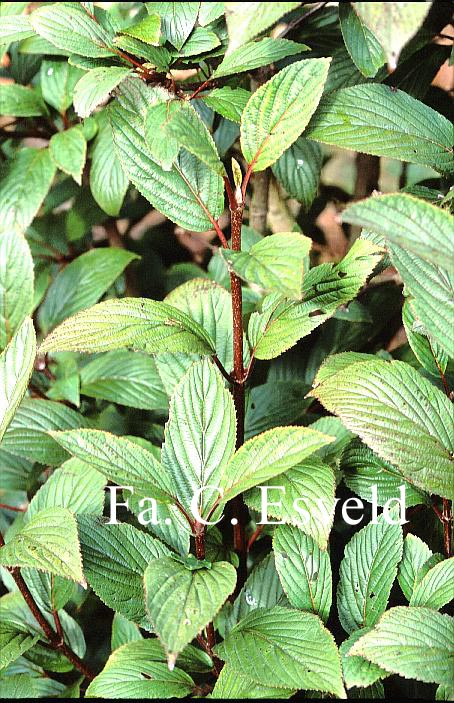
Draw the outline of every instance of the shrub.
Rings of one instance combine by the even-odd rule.
[[[3,593],[0,599],[0,684],[3,697],[212,698],[288,698],[302,690],[306,696],[452,698],[453,626],[446,609],[454,588],[451,503],[454,498],[452,216],[453,133],[447,92],[431,83],[452,50],[439,39],[452,19],[452,3],[176,3],[1,3],[0,177],[0,562]]]

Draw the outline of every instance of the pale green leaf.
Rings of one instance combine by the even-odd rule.
[[[0,670],[5,668],[9,664],[33,647],[39,639],[38,635],[33,636],[27,633],[19,631],[7,624],[0,623]]]
[[[46,108],[39,94],[33,89],[22,85],[10,83],[2,83],[0,86],[0,114],[3,116],[28,117],[40,116],[46,114]]]
[[[150,15],[158,15],[161,19],[161,28],[163,37],[167,40],[177,49],[181,49],[183,45],[189,36],[196,22],[200,4],[199,2],[154,2],[145,4]]]
[[[209,24],[220,17],[224,14],[224,2],[201,2],[199,12],[198,18],[198,22],[201,26],[205,26]]]
[[[188,39],[180,50],[176,52],[178,56],[183,58],[192,56],[196,57],[200,54],[210,52],[222,43],[216,33],[198,25],[193,31]],[[194,58],[194,62],[198,62],[198,58]]]
[[[247,676],[260,685],[271,680],[276,687],[291,689],[307,689],[328,692],[345,699],[339,654],[331,633],[325,629],[316,615],[277,606],[268,610],[258,608],[240,621],[229,633],[223,643],[216,647],[216,653],[230,666],[241,675]]]
[[[210,355],[214,353],[213,342],[202,328],[187,315],[164,303],[142,298],[110,299],[81,312],[66,320],[49,335],[41,345],[40,352],[65,351],[99,352],[125,348],[151,353],[168,352],[194,352]]]
[[[439,562],[432,567],[417,584],[411,597],[410,606],[423,606],[438,610],[451,601],[454,594],[454,557]]]
[[[345,45],[354,63],[364,76],[371,78],[375,77],[379,69],[385,63],[386,59],[383,49],[375,34],[363,23],[350,2],[339,3],[339,15],[340,25]]]
[[[453,126],[446,117],[400,90],[391,90],[389,85],[367,84],[348,87],[332,92],[322,100],[305,133],[306,138],[336,146],[379,156],[384,156],[429,166],[441,173],[454,170],[453,148],[452,144]]]
[[[340,622],[348,634],[359,628],[373,626],[386,609],[392,586],[397,574],[397,567],[402,555],[403,545],[402,528],[400,524],[390,524],[381,515],[376,524],[372,522],[355,534],[346,547],[340,569],[340,579],[337,592],[337,602]]]
[[[318,398],[329,411],[337,414],[349,430],[359,435],[364,442],[383,459],[396,466],[416,487],[447,497],[454,497],[454,463],[450,454],[453,450],[451,427],[454,420],[454,409],[448,398],[408,364],[398,361],[389,362],[377,359],[367,362],[354,363],[318,384],[318,378],[315,382],[316,386],[310,395]]]
[[[445,373],[449,360],[448,355],[444,349],[428,335],[427,331],[421,321],[415,316],[413,308],[415,301],[411,297],[407,297],[402,308],[402,320],[409,345],[418,360],[427,372],[439,379],[440,377],[440,372]]]
[[[46,59],[41,63],[40,74],[40,84],[43,97],[45,101],[53,107],[60,113],[64,113],[72,105],[74,88],[76,84],[84,74],[82,70],[64,61]]]
[[[232,699],[236,701],[246,699],[257,699],[261,700],[278,699],[288,699],[297,692],[293,689],[287,689],[280,687],[273,687],[271,682],[266,682],[258,683],[251,678],[237,671],[227,664],[225,664],[218,678],[211,694],[211,698],[226,700]]]
[[[383,669],[359,656],[350,655],[350,650],[357,640],[373,628],[364,628],[353,631],[349,638],[342,643],[339,650],[341,656],[343,675],[345,682],[347,688],[357,687],[364,688],[370,686],[381,679],[386,678],[389,674]]]
[[[87,13],[79,3],[70,3],[62,2],[39,7],[30,16],[30,22],[34,30],[57,48],[87,57],[98,57],[113,56],[113,51],[109,48],[113,38],[113,32],[108,31]]]
[[[375,628],[358,640],[350,650],[351,654],[359,655],[380,666],[390,673],[396,673],[403,677],[425,682],[448,683],[452,674],[454,651],[454,619],[448,615],[443,615],[429,608],[397,606],[391,609],[384,614]]]
[[[4,547],[0,548],[0,565],[14,567],[28,567],[71,579],[87,586],[82,570],[82,565],[76,521],[72,512],[65,508],[53,507],[38,511],[31,519],[16,532],[12,538]]]
[[[13,417],[27,389],[29,380],[33,369],[36,351],[36,339],[33,324],[31,318],[26,318],[7,347],[0,356],[0,442],[5,432]]]
[[[213,110],[227,119],[239,123],[241,120],[241,116],[246,104],[251,96],[250,92],[242,88],[232,88],[226,86],[212,90],[208,95],[203,95],[203,102]]]
[[[73,177],[76,182],[80,185],[82,184],[82,172],[85,165],[87,148],[86,141],[80,125],[67,130],[54,134],[49,143],[49,147],[51,155],[57,167],[65,173]]]
[[[317,143],[307,140],[303,137],[299,137],[282,155],[272,166],[273,174],[289,195],[301,202],[307,211],[310,207],[317,193],[322,163],[322,154],[321,149]]]
[[[124,172],[115,150],[111,124],[107,119],[103,119],[99,125],[98,131],[91,154],[90,181],[90,190],[97,204],[109,215],[114,217],[118,216],[129,184],[128,179]]]
[[[169,668],[173,668],[178,655],[184,648],[214,617],[234,589],[237,577],[235,568],[227,562],[216,562],[209,567],[190,570],[170,557],[151,560],[145,572],[145,590],[147,614],[167,653]]]
[[[86,698],[129,699],[152,699],[185,698],[191,695],[194,688],[194,683],[190,676],[177,667],[171,673],[166,664],[154,661],[155,640],[140,640],[125,644],[114,651],[110,656],[102,670],[89,685],[86,694]]]
[[[31,26],[28,15],[17,14],[19,15],[7,15],[1,17],[0,36],[0,44],[7,44],[20,41],[34,35],[34,30]]]
[[[114,613],[112,624],[111,645],[112,652],[121,646],[128,643],[141,640],[143,639],[142,635],[137,624],[130,621],[126,618],[118,613]]]
[[[11,161],[3,178],[0,182],[0,226],[1,230],[15,229],[23,233],[31,223],[38,211],[51,185],[56,171],[56,167],[51,157],[48,149],[24,148],[19,150]]]
[[[433,554],[428,545],[415,535],[409,533],[405,537],[403,549],[403,556],[399,566],[398,577],[399,584],[407,600],[410,601],[419,582],[423,577],[423,567]]]
[[[39,322],[45,333],[72,315],[94,304],[110,287],[130,262],[139,257],[133,253],[116,247],[108,248],[102,248],[89,250],[75,259],[57,274],[47,292],[46,297],[39,311]]]
[[[143,581],[143,576],[148,563],[155,559],[160,560],[170,552],[163,544],[146,533],[126,523],[108,524],[99,519],[87,515],[78,517],[80,540],[85,575],[89,584],[96,594],[107,606],[133,622],[146,626],[146,620]]]
[[[151,14],[146,17],[137,23],[122,29],[122,33],[138,39],[148,44],[159,46],[159,43],[161,31],[161,20],[159,15]]]
[[[213,77],[218,78],[252,70],[261,66],[273,63],[287,57],[301,53],[308,50],[307,45],[284,39],[275,39],[266,37],[258,41],[250,42],[228,53],[213,73]]]
[[[125,67],[110,66],[95,68],[89,71],[79,80],[74,89],[74,109],[79,116],[84,118],[88,116],[102,103],[107,99],[110,94],[132,71]]]
[[[301,610],[316,613],[325,623],[328,619],[332,600],[332,580],[330,558],[328,552],[321,550],[312,538],[300,531],[297,527],[289,526],[281,526],[276,529],[273,539],[273,549],[275,556],[276,568],[283,588],[292,606]]]
[[[0,350],[3,350],[23,321],[26,316],[31,314],[33,307],[33,287],[34,279],[33,262],[28,243],[23,235],[12,230],[0,232]]]
[[[227,25],[230,39],[227,53],[232,53],[234,49],[243,45],[275,23],[284,15],[290,12],[300,6],[301,2],[275,2],[271,3],[261,2],[257,3],[233,2],[225,2]]]
[[[249,100],[242,114],[241,131],[241,145],[244,156],[254,171],[260,171],[273,164],[298,137],[307,125],[319,102],[328,71],[330,60],[325,58],[298,61],[283,69],[256,91]]]

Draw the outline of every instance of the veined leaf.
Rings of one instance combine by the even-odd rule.
[[[233,399],[229,391],[225,389],[222,377],[209,360],[203,360],[192,365],[175,389],[171,399],[168,422],[165,429],[165,439],[162,449],[162,464],[173,479],[179,501],[188,510],[196,492],[205,487],[214,486],[214,491],[209,489],[200,495],[198,503],[200,516],[206,516],[218,496],[216,489],[221,483],[228,462],[234,451],[236,434],[236,420]]]
[[[251,96],[250,92],[242,88],[232,88],[226,86],[212,90],[208,95],[203,95],[203,102],[216,112],[227,119],[239,123],[241,120],[241,116],[246,104]]]
[[[379,69],[386,61],[384,50],[375,35],[361,19],[355,11],[354,6],[350,3],[339,3],[339,15],[340,25],[345,45],[354,63],[364,76],[371,78],[375,77]]]
[[[377,84],[367,84],[343,88],[327,95],[321,102],[305,132],[305,137],[328,144],[379,156],[384,156],[429,166],[441,173],[453,171],[452,125],[448,119],[431,108],[400,90],[391,90],[390,86]]]
[[[223,504],[235,496],[284,472],[300,463],[306,458],[322,447],[334,440],[332,437],[309,428],[288,426],[290,427],[276,427],[252,438],[242,445],[223,469],[219,484],[224,492]]]
[[[307,125],[319,102],[328,71],[330,59],[311,59],[296,62],[283,69],[261,87],[252,95],[243,112],[241,126],[241,143],[243,154],[254,171],[261,171],[275,162],[287,148],[291,146]]]
[[[191,33],[191,34],[181,49],[177,53],[178,56],[182,58],[197,56],[203,53],[210,52],[221,44],[221,41],[215,32],[201,26],[197,26]],[[196,57],[193,62],[199,62]]]
[[[23,321],[25,317],[31,313],[33,308],[33,285],[34,281],[33,262],[28,244],[24,236],[12,230],[0,232],[0,350],[3,350]]]
[[[73,96],[74,88],[76,84],[84,74],[81,69],[64,61],[46,59],[42,61],[40,71],[40,84],[43,97],[46,102],[53,107],[60,113],[64,113],[69,108],[73,101]]]
[[[171,673],[165,663],[156,662],[153,658],[155,647],[155,640],[149,639],[145,639],[125,644],[113,651],[103,669],[90,684],[86,693],[86,698],[136,698],[140,699],[159,698],[185,698],[191,695],[195,685],[190,676],[177,667]]]
[[[318,384],[317,378],[311,396],[318,398],[328,410],[339,415],[346,427],[360,436],[363,441],[383,459],[396,466],[416,487],[447,497],[454,498],[454,463],[450,454],[453,448],[450,428],[454,419],[454,409],[446,396],[409,365],[398,361],[388,362],[377,359],[367,362],[354,363]]]
[[[374,3],[364,2],[354,2],[353,5],[356,12],[379,41],[386,53],[387,60],[391,69],[395,69],[401,50],[414,35],[421,25],[430,9],[430,3],[398,2],[378,2]]]
[[[17,15],[7,15],[1,17],[0,38],[0,43],[2,45],[20,41],[34,35],[35,32],[30,23],[28,15],[19,14]]]
[[[225,3],[227,24],[230,39],[227,54],[231,53],[236,49],[255,37],[279,20],[282,16],[297,8],[302,3],[298,2],[276,2],[271,4],[262,2],[258,3],[230,2]]]
[[[23,233],[31,223],[38,211],[50,187],[56,172],[56,167],[50,155],[49,149],[23,148],[18,151],[8,168],[6,174],[0,182],[0,221],[2,230],[15,229]]]
[[[123,33],[136,38],[148,44],[158,46],[161,32],[161,21],[159,15],[151,14],[140,21],[136,24],[131,25],[122,29],[122,33]]]
[[[159,211],[184,228],[196,231],[206,231],[219,216],[223,209],[223,183],[221,177],[214,173],[195,157],[183,149],[177,161],[169,172],[164,171],[156,161],[146,144],[144,132],[144,119],[150,106],[169,99],[169,94],[161,89],[149,89],[139,77],[126,79],[122,84],[115,101],[109,108],[109,116],[112,126],[115,146],[120,160],[128,177],[138,189]]]
[[[443,373],[446,371],[449,359],[447,354],[444,349],[428,335],[427,331],[422,323],[415,315],[412,305],[413,299],[410,297],[405,300],[402,310],[402,320],[409,345],[417,359],[428,373],[437,378],[440,378],[440,369]]]
[[[454,256],[454,245],[452,239],[452,232],[454,228],[454,218],[448,211],[434,205],[427,201],[419,199],[405,193],[397,193],[372,197],[349,206],[342,214],[343,221],[361,226],[385,236],[389,241],[420,257],[424,260],[434,265],[446,268],[448,263]]]
[[[72,431],[51,433],[52,437],[69,453],[92,466],[102,473],[106,478],[120,485],[129,486],[145,496],[154,497],[165,502],[170,502],[175,491],[170,474],[164,470],[152,453],[141,446],[124,437],[120,437],[101,430],[81,429]]]
[[[440,562],[432,567],[417,584],[412,594],[410,602],[410,606],[423,606],[438,610],[452,600],[454,591],[454,556]]]
[[[59,169],[73,177],[76,182],[81,186],[82,180],[82,172],[85,165],[87,146],[81,126],[77,126],[67,130],[54,134],[49,143],[49,147],[51,155]]]
[[[112,652],[121,646],[136,641],[144,640],[137,624],[130,621],[118,613],[115,612],[112,623],[111,647]]]
[[[224,14],[224,2],[201,2],[198,17],[198,22],[201,26],[205,26],[209,24],[220,17]]]
[[[46,114],[46,108],[40,96],[34,89],[24,86],[16,84],[0,84],[0,114],[3,116],[28,117],[39,116]]]
[[[452,673],[454,645],[454,619],[448,615],[443,615],[428,608],[399,606],[390,609],[382,617],[376,627],[357,641],[350,650],[350,654],[359,655],[380,666],[391,673],[395,673],[406,678],[413,678],[419,681],[431,682],[443,684],[448,682]]]
[[[79,3],[64,3],[43,6],[38,8],[30,16],[30,22],[34,30],[57,48],[87,57],[101,57],[112,56],[114,52],[109,48],[113,39],[113,34],[106,30],[103,25],[92,18]]]
[[[359,656],[351,655],[350,651],[352,647],[361,637],[373,628],[363,628],[353,631],[349,638],[342,643],[339,649],[342,662],[343,675],[345,682],[347,688],[358,687],[364,688],[370,686],[380,680],[389,676],[389,673],[377,665],[370,662]]]
[[[297,527],[287,526],[281,526],[276,529],[273,539],[273,550],[275,555],[276,567],[283,588],[292,606],[301,610],[316,613],[325,623],[328,619],[332,600],[332,580],[330,558],[328,552],[320,550],[312,538],[300,531]]]
[[[272,166],[273,174],[290,196],[302,203],[306,211],[310,208],[317,192],[322,164],[322,153],[318,144],[308,140],[303,137],[299,137],[282,155]]]
[[[99,124],[98,131],[91,154],[90,181],[91,192],[98,205],[109,215],[114,217],[119,215],[129,183],[128,179],[124,172],[115,150],[111,125],[108,119],[102,119]]]
[[[156,558],[161,562],[162,558],[169,554],[167,547],[146,533],[126,523],[108,524],[99,519],[87,515],[78,517],[81,548],[86,579],[96,594],[106,605],[130,620],[148,628],[146,617],[143,587],[143,576],[148,563]]]
[[[278,292],[291,298],[300,299],[302,294],[303,272],[304,264],[312,245],[312,240],[297,233],[288,232],[275,234],[264,238],[252,246],[250,250],[238,252],[231,250],[222,250],[222,254],[235,273],[247,282],[256,284],[265,290]],[[287,255],[289,251],[293,252],[291,258]]]
[[[410,533],[405,536],[403,551],[403,556],[399,566],[398,578],[399,584],[407,600],[410,601],[417,586],[423,577],[423,567],[433,554],[428,545],[415,535]]]
[[[344,629],[350,634],[358,628],[373,626],[385,610],[387,605],[392,586],[397,573],[397,566],[402,556],[403,542],[401,525],[388,523],[382,515],[376,524],[372,522],[355,534],[346,547],[340,569],[340,578],[337,595],[339,618]]]
[[[125,67],[110,66],[95,68],[89,71],[79,80],[74,89],[74,108],[78,115],[83,118],[88,116],[103,102],[107,99],[109,95],[132,71]]]
[[[325,629],[316,615],[277,606],[269,610],[257,609],[245,617],[231,630],[222,644],[216,646],[215,651],[227,664],[240,674],[250,678],[258,684],[271,680],[276,687],[291,689],[303,689],[329,692],[341,698],[345,697],[342,681],[339,654],[331,633]]]
[[[147,614],[167,653],[169,668],[172,669],[179,653],[214,617],[234,589],[237,577],[235,568],[227,562],[214,562],[211,567],[191,570],[169,557],[151,560],[144,574]]]
[[[45,300],[39,310],[39,321],[45,333],[72,315],[96,303],[99,299],[110,287],[130,262],[138,258],[134,253],[118,248],[107,248],[93,249],[76,258],[57,274],[47,292]]]
[[[273,479],[260,484],[268,489],[268,515],[281,522],[295,526],[314,539],[320,549],[326,549],[334,516],[335,502],[335,480],[333,470],[316,456],[312,456],[299,465],[294,466],[280,475],[277,482]],[[262,495],[258,489],[254,489],[245,493],[245,500],[248,506],[259,512],[262,512]],[[298,512],[295,508],[295,500],[298,507],[303,513]],[[272,488],[277,483],[278,490]]]
[[[200,4],[199,2],[187,2],[183,3],[167,2],[153,2],[145,4],[150,15],[158,15],[161,19],[161,28],[163,37],[173,45],[177,50],[181,49],[191,33],[196,22]]]
[[[236,75],[241,72],[250,71],[261,66],[278,61],[283,58],[301,53],[308,50],[307,45],[284,39],[277,39],[266,37],[258,41],[249,42],[234,50],[227,54],[213,73],[213,77],[217,78],[232,75]]]
[[[66,320],[45,339],[40,348],[40,353],[69,350],[73,351],[98,352],[126,348],[151,353],[168,352],[194,352],[211,355],[215,352],[212,341],[203,329],[187,315],[164,303],[142,298],[110,299],[81,312]]]
[[[279,687],[273,687],[272,682],[268,683],[258,683],[248,676],[241,674],[228,664],[225,664],[217,680],[211,695],[212,699],[218,699],[227,700],[232,699],[236,701],[247,698],[263,700],[276,699],[281,700],[291,698],[296,692],[296,690]]]
[[[39,635],[32,635],[18,630],[8,624],[0,623],[0,670],[3,669],[34,646],[39,639]]]
[[[33,369],[36,351],[36,336],[31,318],[26,318],[7,347],[0,356],[0,442],[27,389],[29,380]]]
[[[30,567],[74,580],[86,586],[85,579],[82,570],[82,565],[76,521],[74,515],[67,508],[52,507],[39,511],[24,525],[20,529],[4,547],[0,548],[0,565],[14,567]]]
[[[258,359],[270,359],[280,355],[334,314],[337,308],[353,299],[372,273],[382,256],[382,249],[369,241],[358,239],[344,258],[338,264],[328,263],[319,265],[310,270],[303,279],[302,302],[290,301],[276,295],[267,296],[262,303],[262,311],[253,314],[249,320],[248,335],[250,344]]]

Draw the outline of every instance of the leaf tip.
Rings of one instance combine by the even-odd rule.
[[[176,661],[177,659],[177,654],[175,653],[168,653],[167,658],[167,662],[169,671],[171,672],[174,670]]]

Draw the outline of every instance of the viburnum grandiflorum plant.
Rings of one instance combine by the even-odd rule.
[[[453,698],[453,619],[445,612],[454,591],[451,502],[454,497],[453,438],[453,193],[449,179],[454,172],[452,111],[453,3],[149,2],[1,2],[0,7],[0,559],[0,689],[2,697],[217,698],[366,697]]]

